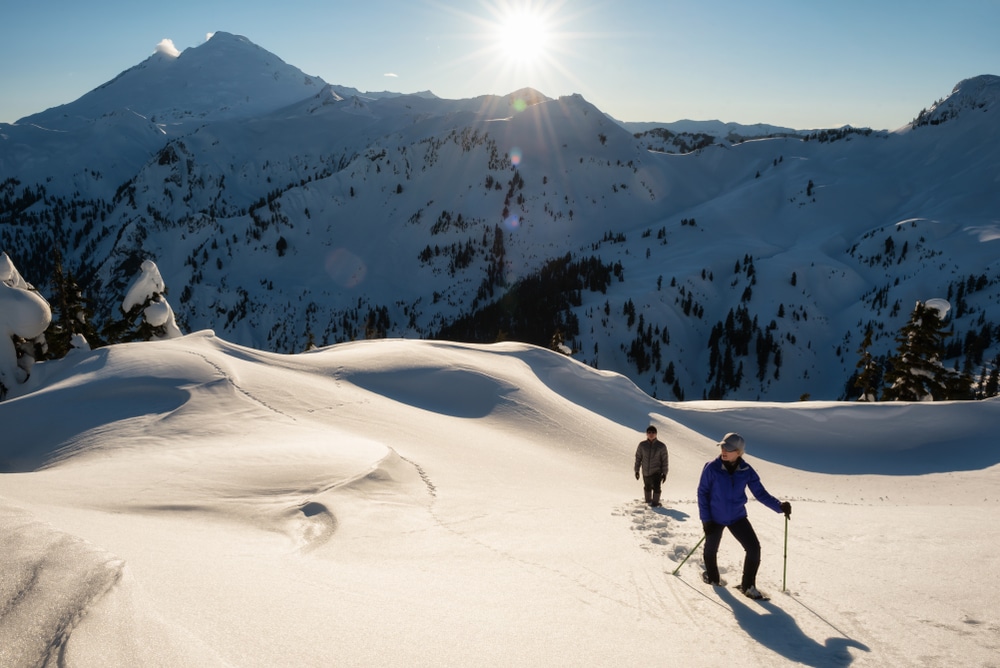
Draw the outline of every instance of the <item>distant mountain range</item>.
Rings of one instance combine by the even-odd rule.
[[[27,279],[46,294],[56,248],[96,306],[97,321],[119,318],[124,290],[145,258],[155,261],[168,287],[170,303],[184,331],[211,328],[232,342],[283,353],[365,337],[447,337],[486,341],[509,337],[547,345],[562,342],[580,361],[630,376],[640,388],[661,399],[834,399],[847,397],[865,331],[873,331],[872,353],[887,356],[916,301],[946,299],[953,329],[946,363],[980,374],[995,369],[1000,348],[1000,77],[985,75],[961,81],[950,96],[914,113],[914,122],[892,133],[851,127],[811,130],[687,121],[669,124],[620,124],[578,95],[552,99],[531,89],[464,100],[443,100],[431,94],[364,93],[307,75],[243,37],[220,32],[204,44],[175,56],[158,53],[77,100],[0,127],[0,244]]]

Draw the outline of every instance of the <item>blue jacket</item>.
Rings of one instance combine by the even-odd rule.
[[[736,462],[736,466],[731,474],[722,459],[718,457],[704,466],[698,489],[699,514],[702,522],[712,521],[723,526],[727,526],[747,516],[746,507],[747,500],[746,490],[747,486],[759,502],[777,512],[781,513],[781,502],[767,492],[755,470],[740,457]]]

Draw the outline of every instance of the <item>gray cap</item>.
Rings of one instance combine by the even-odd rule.
[[[745,451],[746,444],[743,437],[737,433],[733,432],[726,434],[722,440],[718,445],[730,452],[738,451],[741,452]]]

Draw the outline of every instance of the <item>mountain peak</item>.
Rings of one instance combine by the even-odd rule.
[[[175,124],[191,120],[204,121],[238,118],[267,113],[317,95],[326,85],[322,79],[307,75],[245,37],[219,31],[204,43],[175,55],[161,45],[147,59],[73,102],[23,119],[44,127],[59,128],[91,121],[117,109],[126,109],[162,124]]]
[[[960,81],[955,87],[949,99],[953,100],[964,99],[969,99],[973,106],[984,107],[992,107],[1000,101],[1000,76],[992,75],[981,75]]]
[[[281,59],[259,46],[246,37],[222,31],[218,31],[211,34],[209,38],[201,45],[187,49],[180,55],[183,56],[188,53],[192,55],[196,53],[203,57],[209,55],[216,57],[221,53],[232,55],[243,53],[248,54],[262,54],[279,60]]]
[[[508,100],[510,100],[512,105],[519,101],[528,106],[531,106],[551,100],[548,97],[533,88],[527,87],[514,91],[507,95]]]
[[[925,125],[937,125],[973,110],[984,112],[1000,107],[1000,76],[992,75],[982,75],[963,80],[956,85],[948,97],[939,101],[928,110],[922,111],[914,121],[912,127],[919,127]]]

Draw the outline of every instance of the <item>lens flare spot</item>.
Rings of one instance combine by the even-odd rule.
[[[514,111],[518,113],[523,111],[528,107],[527,103],[524,99],[518,98],[513,101],[512,106]]]
[[[510,151],[510,157],[511,163],[515,166],[521,165],[522,157],[522,153],[521,149],[517,147],[513,147]]]
[[[343,287],[355,287],[365,280],[367,272],[367,266],[363,260],[346,249],[339,248],[330,252],[327,256],[324,264],[327,274],[339,285]]]
[[[509,230],[513,231],[519,228],[521,223],[520,218],[516,215],[510,215],[504,222],[505,227]]]

